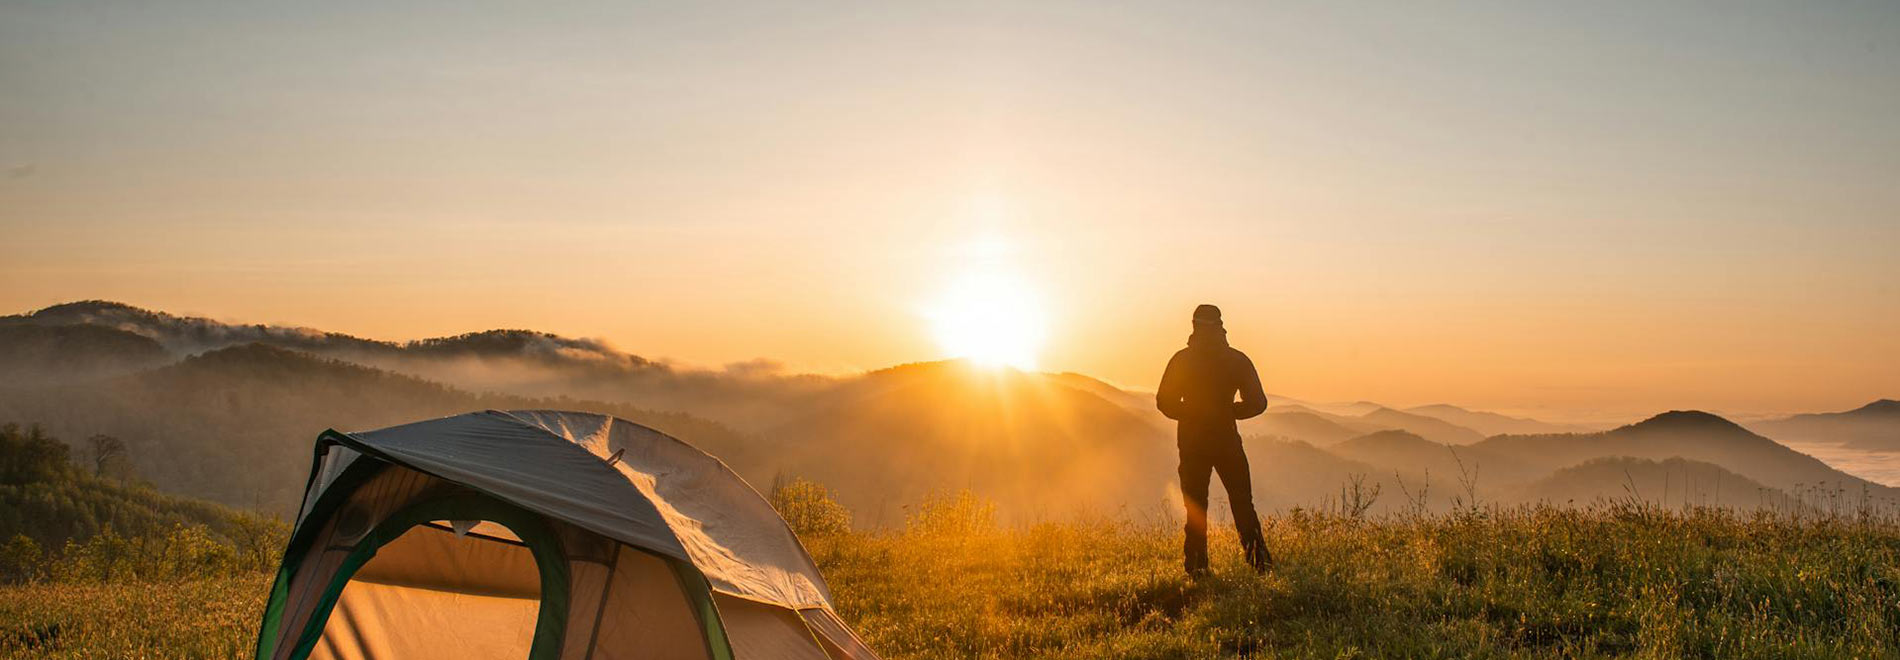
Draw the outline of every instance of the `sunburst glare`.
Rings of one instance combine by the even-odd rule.
[[[991,235],[971,241],[960,251],[967,260],[962,271],[953,277],[937,300],[924,310],[937,342],[946,355],[990,367],[1006,366],[1026,370],[1034,368],[1047,331],[1047,312],[1034,287],[1022,276],[1003,262],[1011,245],[1005,240]]]

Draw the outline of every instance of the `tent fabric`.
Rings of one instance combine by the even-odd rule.
[[[295,522],[300,527],[305,517],[311,513],[318,498],[329,489],[348,467],[353,464],[359,453],[346,447],[328,445],[320,443],[311,481]]]
[[[313,660],[439,659],[444,660],[519,660],[529,656],[538,610],[536,600],[473,595],[368,583],[351,582],[327,622],[321,638],[308,657]]]
[[[371,476],[358,480],[314,533],[296,532],[286,558],[290,577],[280,599],[274,595],[259,646],[260,656],[283,659],[326,648],[343,658],[369,652],[371,657],[407,657],[375,654],[377,648],[389,649],[388,618],[421,624],[406,607],[465,607],[471,616],[487,616],[514,610],[501,601],[523,601],[530,616],[528,641],[547,635],[553,643],[571,601],[565,600],[571,581],[557,531],[570,526],[407,468],[378,463],[361,465]],[[504,534],[519,539],[533,531],[536,544],[476,534],[455,535],[440,518],[493,518],[505,525],[516,525]],[[504,527],[485,522],[475,527],[495,533]],[[274,610],[280,625],[268,625]]]
[[[401,508],[421,497],[423,493],[441,489],[445,484],[437,479],[406,468],[379,471],[347,495],[337,509],[337,513],[322,522],[321,528],[307,536],[302,548],[291,547],[287,556],[302,556],[287,582],[285,595],[277,605],[281,607],[280,619],[291,624],[280,627],[267,641],[276,652],[274,658],[288,658],[305,621],[314,613],[322,593],[357,543],[373,528]],[[306,535],[293,535],[293,545]]]
[[[540,577],[532,554],[523,543],[489,539],[473,535],[458,536],[451,530],[420,524],[378,550],[374,558],[356,571],[351,581],[466,594],[518,599],[538,599],[540,595]]]
[[[407,424],[373,431],[345,434],[359,445],[353,448],[382,456],[425,473],[478,490],[526,509],[565,520],[620,541],[683,559],[688,555],[652,503],[618,472],[571,442],[554,442],[546,430],[523,423],[507,413],[488,411]]]
[[[821,608],[812,608],[799,611],[799,614],[823,644],[827,653],[836,660],[878,660],[876,654],[869,649],[832,610]]]
[[[293,658],[321,646],[352,649],[377,657],[411,657],[389,649],[429,647],[410,639],[435,627],[457,627],[463,614],[490,625],[471,634],[469,641],[446,642],[435,645],[466,649],[460,654],[490,658],[473,646],[513,647],[518,640],[495,637],[522,614],[534,614],[526,631],[528,659],[553,660],[561,648],[571,582],[567,563],[549,519],[463,488],[449,488],[421,497],[382,520],[356,541],[324,589],[291,650]],[[507,526],[525,541],[519,544],[489,538],[461,535],[434,527],[431,521],[442,520],[491,520]],[[336,616],[336,608],[352,598],[369,603],[362,616]],[[363,572],[379,558],[389,559],[382,568]],[[341,637],[357,641],[357,647],[341,646]],[[536,573],[531,579],[514,571],[524,568]],[[391,647],[377,652],[377,644]]]
[[[325,432],[319,443],[305,499],[261,626],[257,657],[278,660],[412,657],[473,660],[482,658],[744,660],[774,658],[834,660],[876,659],[837,618],[815,563],[770,504],[724,464],[679,440],[624,420],[600,415],[547,411],[486,411],[359,433]]]
[[[517,660],[528,657],[535,630],[539,608],[538,593],[530,597],[489,595],[428,587],[415,587],[352,579],[344,589],[310,657],[314,660],[368,660],[394,658],[429,660]],[[362,568],[373,571],[385,557],[380,554]],[[407,534],[412,535],[425,528],[417,527]]]
[[[719,593],[715,599],[736,660],[784,659],[789,660],[830,660],[818,641],[795,611]]]
[[[449,481],[469,486],[528,509],[561,518],[626,543],[690,561],[704,574],[714,590],[795,609],[832,606],[829,593],[813,561],[769,503],[723,463],[688,444],[638,424],[603,415],[556,411],[485,411],[347,435],[360,451],[383,455]]]
[[[793,608],[830,607],[830,595],[813,560],[769,502],[719,460],[679,440],[637,424],[602,415],[554,411],[512,411],[509,415],[564,439],[605,459],[620,456],[613,465],[652,502],[684,547],[689,558],[704,573],[716,591]]]
[[[624,547],[614,564],[604,600],[599,601],[599,622],[591,633],[592,643],[578,646],[583,649],[592,648],[592,660],[705,660],[710,654],[700,623],[695,619],[693,608],[676,575],[661,558]]]

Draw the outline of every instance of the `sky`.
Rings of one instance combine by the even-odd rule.
[[[1252,355],[1270,391],[1312,399],[1454,404],[1578,419],[1688,408],[1757,413],[1848,409],[1900,389],[1900,2],[884,3],[809,5],[454,2],[378,3],[12,2],[0,7],[0,314],[80,299],[110,299],[166,311],[403,339],[513,326],[606,340],[627,351],[707,367],[765,357],[795,371],[845,373],[946,356],[991,331],[1028,346],[1033,366],[1150,388],[1203,301],[1224,308],[1233,344]]]

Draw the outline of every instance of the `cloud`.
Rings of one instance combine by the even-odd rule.
[[[781,362],[764,358],[756,358],[754,359],[730,363],[723,366],[723,373],[730,376],[742,378],[755,378],[779,375],[786,372],[786,365]]]

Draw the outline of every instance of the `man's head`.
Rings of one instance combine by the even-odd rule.
[[[1210,304],[1201,304],[1193,312],[1193,323],[1196,328],[1206,327],[1215,328],[1221,328],[1223,324],[1219,308]]]

